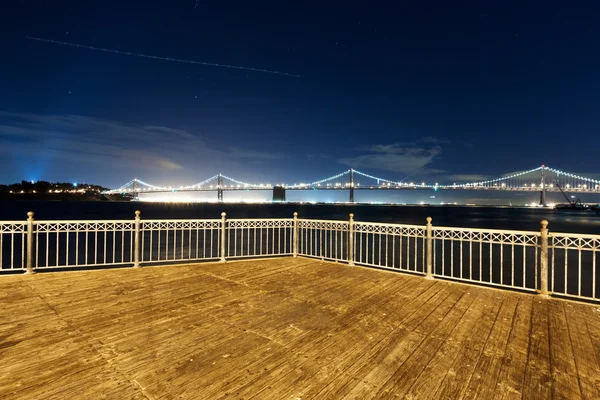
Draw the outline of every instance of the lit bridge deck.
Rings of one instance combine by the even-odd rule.
[[[289,258],[177,266],[0,276],[0,399],[160,399],[183,398],[211,399],[230,398],[284,399],[441,398],[600,398],[600,311],[597,306],[411,276],[309,259]]]

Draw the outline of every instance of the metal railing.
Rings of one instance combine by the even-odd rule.
[[[2,221],[0,224],[0,267],[4,270],[9,270],[24,269],[26,266],[26,251],[27,247],[26,240],[28,236],[28,221]]]
[[[600,301],[600,235],[591,235],[549,232],[547,221],[543,221],[539,231],[521,231],[433,226],[431,218],[423,225],[357,222],[351,213],[348,220],[323,220],[299,219],[296,212],[292,218],[270,219],[227,219],[224,212],[219,219],[177,220],[143,220],[137,210],[134,219],[103,221],[35,221],[31,211],[25,221],[0,221],[0,272],[21,270],[27,273],[54,268],[78,268],[115,265],[131,265],[135,267],[153,264],[212,260],[224,262],[229,259],[280,256],[306,256],[422,275],[429,279],[439,278],[562,296],[589,300]]]
[[[293,221],[290,217],[286,219],[231,219],[226,221],[226,249],[225,256],[227,259],[245,257],[280,256],[289,255],[293,255]]]
[[[323,220],[319,220],[297,219],[299,248],[298,249],[298,254],[304,256],[320,258],[324,260],[345,261],[349,261],[349,225],[349,221]]]
[[[140,262],[145,264],[152,263],[207,260],[218,260],[220,256],[221,224],[221,219],[207,219],[205,220],[146,220],[140,221],[141,246],[140,250]]]
[[[36,269],[61,268],[72,267],[118,265],[129,264],[133,262],[131,249],[133,244],[134,221],[128,220],[114,221],[34,221],[33,225],[34,231],[32,238],[34,242],[32,249],[34,253],[32,257]],[[28,267],[29,272],[33,271]]]
[[[548,238],[550,281],[550,292],[569,297],[600,300],[600,275],[598,271],[600,264],[600,235],[588,235],[568,233],[550,233]]]
[[[422,226],[361,222],[354,222],[354,264],[371,266],[420,274],[425,274],[426,256],[426,227]]]
[[[539,246],[540,232],[516,231],[510,231],[483,229],[436,227],[432,227],[432,238],[433,242],[432,261],[433,275],[440,277],[489,285],[507,287],[533,291],[537,289],[537,275],[539,255]]]

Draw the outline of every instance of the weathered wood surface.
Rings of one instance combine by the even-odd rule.
[[[441,281],[302,258],[275,259],[132,269],[52,273],[0,277],[0,399],[155,399],[194,398],[198,399],[243,398],[269,399],[498,398],[600,398],[600,307],[512,292]]]

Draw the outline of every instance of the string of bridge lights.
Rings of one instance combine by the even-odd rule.
[[[428,184],[424,182],[420,184],[398,182],[364,173],[355,169],[349,169],[338,174],[319,180],[309,183],[303,183],[290,185],[280,184],[283,188],[305,188],[312,187],[317,188],[324,184],[328,187],[330,182],[352,173],[371,179],[376,180],[379,186],[382,181],[384,186],[391,187],[391,185],[399,187],[411,187],[432,188],[436,189],[477,187],[486,185],[490,185],[516,178],[544,169],[557,175],[596,184],[596,189],[600,185],[600,180],[589,178],[566,172],[546,166],[539,166],[539,167],[498,178],[482,181],[460,184],[455,183],[450,185]],[[221,174],[217,174],[203,181],[191,186],[181,186],[177,189],[170,187],[160,187],[145,182],[137,178],[133,179],[126,184],[115,190],[108,191],[108,193],[112,193],[136,191],[164,191],[191,190],[200,188],[220,177],[234,183],[236,185],[222,185],[222,188],[236,188],[269,189],[274,186],[270,184],[254,184],[237,180],[228,176]],[[347,183],[344,185],[338,183],[333,187],[349,187],[352,183]],[[136,183],[147,187],[142,189],[136,188],[132,188]],[[354,187],[361,187],[359,183]],[[216,190],[219,185],[214,185]],[[212,190],[213,185],[209,186]]]

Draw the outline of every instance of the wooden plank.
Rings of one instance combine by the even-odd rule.
[[[356,358],[364,354],[370,348],[380,341],[376,338],[380,335],[377,330],[373,331],[369,325],[365,325],[361,322],[363,314],[360,309],[352,307],[354,314],[343,314],[338,321],[333,321],[326,336],[314,337],[303,343],[295,343],[293,349],[298,351],[297,356],[292,356],[294,368],[290,370],[286,364],[282,364],[268,373],[236,391],[236,395],[242,396],[251,394],[258,395],[268,390],[277,393],[285,388],[298,387],[297,392],[303,395],[311,397],[310,389],[302,389],[302,381],[311,377],[321,369],[326,368],[331,364],[336,364],[336,369],[341,370]],[[439,295],[439,301],[448,296],[448,292]],[[416,309],[417,304],[405,303],[405,305]],[[402,311],[407,309],[401,306]]]
[[[507,294],[504,299],[496,321],[480,356],[463,398],[475,399],[482,398],[491,398],[497,389],[497,382],[507,345],[508,337],[511,331],[514,316],[518,302],[519,296]]]
[[[523,398],[529,398],[545,399],[551,397],[553,384],[550,364],[549,335],[549,303],[553,300],[539,299],[535,299],[533,303],[530,331],[530,343],[528,353],[528,357],[523,389]]]
[[[523,385],[527,363],[530,335],[529,337],[531,319],[532,301],[536,298],[532,296],[519,296],[519,300],[514,314],[510,331],[506,344],[505,352],[498,376],[496,390],[492,398],[499,399],[507,398],[514,399],[522,399]]]
[[[412,333],[419,333],[423,339],[412,348],[402,349],[401,353],[391,360],[387,355],[384,362],[373,364],[365,364],[365,368],[370,372],[362,378],[359,374],[360,379],[350,392],[344,394],[344,398],[382,398],[392,396],[404,397],[414,382],[421,374],[439,348],[454,331],[459,324],[465,313],[473,303],[474,299],[465,287],[465,291],[456,291],[415,327]],[[389,355],[395,355],[391,351]]]
[[[406,329],[406,324],[410,323],[418,325],[420,321],[424,319],[444,301],[450,294],[447,287],[435,283],[419,294],[412,292],[416,296],[410,301],[400,298],[396,309],[392,303],[390,309],[383,313],[379,314],[381,320],[395,321],[390,328],[384,327],[385,336],[378,338],[367,336],[362,347],[353,347],[353,352],[342,352],[330,366],[325,366],[317,375],[316,381],[304,386],[303,390],[309,397],[332,398],[339,397],[351,390],[361,377],[369,372],[368,366],[376,365],[388,354],[387,350],[399,347],[411,348],[421,342],[424,337],[420,334]],[[376,327],[382,325],[374,321]],[[415,314],[421,317],[419,319],[414,318]]]
[[[584,398],[593,399],[600,398],[600,364],[595,352],[595,349],[592,343],[593,339],[589,334],[587,328],[586,319],[582,313],[577,311],[581,309],[576,306],[565,302],[564,307],[574,356],[578,374],[581,393]]]
[[[472,376],[484,346],[487,342],[497,320],[499,311],[503,304],[505,299],[504,294],[494,290],[489,293],[481,302],[474,307],[472,312],[468,311],[465,317],[475,322],[472,326],[471,330],[463,336],[452,337],[459,343],[460,349],[452,365],[439,386],[435,396],[441,398],[458,398],[463,395]],[[483,311],[479,310],[482,303]]]
[[[572,343],[570,338],[564,306],[564,302],[560,301],[553,301],[549,303],[549,331],[550,353],[551,369],[553,384],[553,390],[552,397],[563,399],[576,399],[582,396],[577,375],[577,368],[574,357]]]

